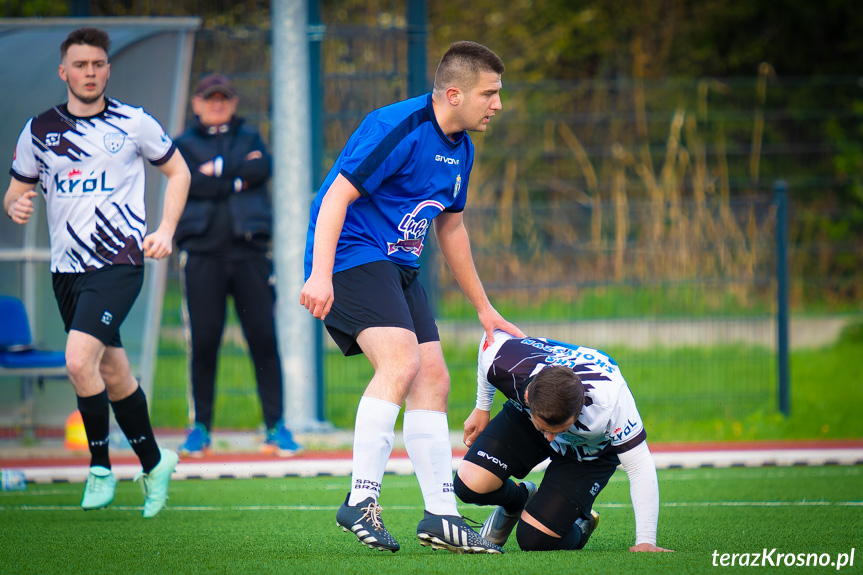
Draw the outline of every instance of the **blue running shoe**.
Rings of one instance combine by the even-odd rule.
[[[173,451],[166,449],[160,448],[161,459],[158,465],[148,473],[139,472],[134,481],[141,480],[145,498],[143,513],[144,518],[154,518],[165,506],[168,496],[168,488],[171,476],[179,461],[179,456]]]
[[[84,494],[82,499],[81,506],[84,510],[93,510],[105,508],[113,501],[117,482],[116,478],[111,470],[102,466],[94,466],[90,468],[88,477],[85,486]]]
[[[196,423],[189,433],[184,443],[179,448],[179,453],[184,456],[197,457],[203,457],[211,453],[211,441],[209,433],[204,425],[200,423]]]
[[[268,429],[265,442],[260,449],[264,452],[271,455],[286,456],[292,456],[303,450],[303,447],[295,441],[290,431],[283,420],[279,420],[273,429]]]

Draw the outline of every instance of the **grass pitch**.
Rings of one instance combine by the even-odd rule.
[[[29,485],[25,492],[0,492],[0,573],[331,573],[382,574],[427,573],[479,575],[509,573],[701,573],[718,568],[724,573],[749,572],[749,567],[719,567],[722,554],[766,554],[775,563],[779,553],[808,554],[834,564],[805,567],[768,566],[771,573],[835,573],[837,558],[847,563],[854,548],[854,561],[840,571],[860,573],[863,562],[863,466],[674,470],[659,471],[661,502],[658,545],[676,550],[674,554],[634,554],[627,551],[635,536],[627,477],[619,470],[597,500],[600,524],[584,551],[528,553],[519,550],[513,537],[505,546],[506,554],[498,556],[460,556],[421,547],[414,534],[422,513],[422,499],[414,476],[385,476],[382,503],[387,527],[403,546],[397,554],[369,550],[335,525],[335,512],[346,492],[350,479],[342,477],[189,481],[174,482],[168,507],[153,521],[141,518],[142,495],[138,486],[127,481],[120,482],[114,503],[107,510],[84,512],[78,506],[82,491],[81,484]],[[464,505],[461,512],[481,522],[491,509]]]

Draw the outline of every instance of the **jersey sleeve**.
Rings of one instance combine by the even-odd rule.
[[[140,125],[139,145],[142,155],[154,165],[160,165],[166,163],[171,157],[175,149],[174,143],[164,130],[157,120],[143,110]]]
[[[10,175],[17,180],[29,184],[36,184],[39,180],[39,168],[38,161],[33,151],[32,135],[31,131],[32,117],[26,124],[19,136],[16,146],[10,171]]]
[[[629,480],[630,486],[630,492],[636,524],[636,537],[635,544],[645,543],[656,544],[659,507],[659,491],[655,463],[649,451],[646,441],[642,441],[632,449],[620,454],[619,458]]]
[[[353,145],[347,146],[342,155],[340,172],[362,195],[367,197],[375,192],[385,180],[399,171],[405,163],[411,151],[412,139],[408,139],[388,125],[378,121],[369,119],[352,137]]]
[[[477,367],[477,389],[476,408],[485,411],[491,410],[496,389],[488,380],[487,374],[494,357],[494,353],[486,353],[488,350],[487,338],[484,333],[479,344]]]
[[[646,438],[646,432],[641,418],[636,406],[635,401],[628,387],[624,385],[621,388],[609,422],[609,432],[612,445],[618,453],[627,451],[643,442]]]

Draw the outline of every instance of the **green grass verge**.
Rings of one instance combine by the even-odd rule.
[[[682,318],[695,319],[722,316],[754,316],[774,313],[775,294],[763,290],[759,293],[753,286],[728,283],[712,285],[695,281],[675,283],[659,283],[651,285],[626,285],[566,286],[557,290],[511,289],[489,294],[496,308],[503,316],[512,321],[542,321],[544,317],[552,320],[561,318],[596,319],[619,319],[653,317],[665,319]],[[476,320],[476,311],[460,291],[454,287],[443,294],[438,303],[440,316],[453,320]]]
[[[141,518],[141,494],[138,486],[126,481],[119,483],[116,500],[107,510],[85,513],[78,508],[82,489],[80,484],[29,485],[25,492],[0,492],[0,572],[21,574],[66,573],[327,573],[399,575],[406,573],[468,573],[472,575],[511,573],[618,573],[637,574],[704,573],[712,569],[723,553],[777,553],[830,554],[830,561],[856,548],[854,564],[843,571],[859,572],[863,556],[860,535],[863,531],[863,466],[849,467],[667,470],[659,472],[661,499],[659,544],[676,552],[661,554],[635,554],[627,551],[635,536],[627,476],[618,470],[594,506],[601,515],[600,524],[584,551],[529,553],[520,551],[514,539],[506,543],[504,556],[460,556],[421,547],[415,537],[416,525],[422,514],[422,497],[413,476],[386,476],[381,500],[386,525],[403,546],[397,554],[371,551],[335,526],[335,510],[343,499],[350,479],[344,477],[187,481],[173,482],[169,506],[153,521]],[[801,568],[780,566],[769,568],[770,573],[835,573],[835,566]],[[462,513],[482,521],[491,509],[461,505]],[[728,568],[723,573],[749,572],[749,568]]]

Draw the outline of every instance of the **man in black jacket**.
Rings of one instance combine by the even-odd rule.
[[[189,198],[175,235],[179,249],[184,311],[190,348],[192,406],[190,410],[194,425],[180,450],[184,455],[201,456],[210,450],[217,356],[225,321],[227,296],[232,295],[254,365],[267,435],[263,450],[272,454],[291,455],[300,449],[284,423],[282,375],[275,331],[273,269],[269,251],[272,226],[271,205],[266,185],[271,173],[271,159],[257,130],[235,115],[238,99],[232,83],[222,74],[210,74],[201,79],[194,92],[192,106],[197,120],[175,142],[186,161],[192,174]]]

